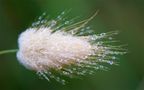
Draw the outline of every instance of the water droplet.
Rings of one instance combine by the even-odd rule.
[[[102,36],[106,35],[106,33],[101,33],[100,36]]]
[[[66,21],[65,24],[69,24],[69,21]]]
[[[102,61],[102,59],[99,59],[97,60]]]
[[[46,12],[45,12],[41,15],[45,16],[46,14]]]
[[[76,68],[72,68],[72,70],[76,71]]]
[[[117,58],[115,57],[114,55],[112,58],[113,60]]]
[[[66,12],[62,12],[61,15],[64,15],[65,13]]]
[[[107,62],[111,65],[115,62],[112,61]]]
[[[37,19],[40,20],[42,19],[42,16],[41,16]]]
[[[52,20],[50,26],[49,27],[51,28],[57,24],[58,23],[54,20]]]
[[[38,21],[37,20],[36,25],[39,25],[40,23],[40,21]]]
[[[112,40],[112,37],[107,38],[110,40]]]
[[[90,27],[86,27],[86,29],[90,29]]]
[[[62,19],[61,16],[58,16],[57,19],[60,20]]]
[[[64,86],[66,82],[65,80],[61,80],[61,82]]]

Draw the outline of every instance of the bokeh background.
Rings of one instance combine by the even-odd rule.
[[[59,14],[62,11],[71,9],[69,17],[79,16],[83,18],[86,18],[94,13],[99,9],[100,11],[96,18],[89,24],[94,28],[97,33],[110,31],[113,30],[119,30],[120,34],[115,38],[125,44],[128,44],[127,49],[129,50],[128,54],[124,55],[125,56],[120,57],[119,66],[111,66],[109,71],[97,71],[95,75],[87,76],[82,79],[71,79],[67,85],[62,85],[56,82],[48,82],[39,78],[35,73],[26,69],[21,65],[18,62],[16,58],[15,53],[11,54],[1,55],[0,58],[0,90],[144,90],[144,0],[0,0],[0,50],[10,49],[17,48],[17,39],[19,34],[23,31],[39,16],[46,11],[52,18]]]

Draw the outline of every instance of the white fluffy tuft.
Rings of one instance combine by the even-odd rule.
[[[64,32],[62,32],[58,31],[52,34],[50,29],[48,28],[39,28],[41,29],[34,28],[30,28],[28,29],[20,35],[18,42],[19,44],[19,50],[17,54],[18,59],[26,68],[37,71],[46,70],[50,68],[57,68],[61,67],[66,64],[70,64],[75,62],[81,59],[83,59],[93,53],[92,52],[92,51],[90,43],[84,39],[73,36]]]

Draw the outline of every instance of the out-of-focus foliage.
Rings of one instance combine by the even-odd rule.
[[[69,18],[74,17],[81,17],[82,19],[92,15],[97,9],[101,10],[94,20],[90,22],[90,26],[95,29],[96,33],[105,32],[113,30],[119,30],[121,33],[115,38],[124,44],[128,44],[127,49],[129,50],[128,54],[121,57],[119,61],[119,66],[110,66],[111,70],[107,71],[98,71],[95,75],[83,77],[83,79],[71,79],[71,82],[64,86],[54,81],[50,82],[40,79],[35,73],[28,70],[19,64],[16,58],[15,54],[0,55],[0,90],[144,90],[144,32],[144,1],[142,0],[0,0],[0,50],[10,49],[13,48],[17,48],[17,39],[19,34],[23,31],[39,16],[46,11],[50,16],[52,18],[58,15],[62,11],[71,9],[71,12],[68,14]]]

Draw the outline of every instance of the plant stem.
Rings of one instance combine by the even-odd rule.
[[[0,51],[0,55],[10,53],[14,53],[18,51],[18,49],[9,49],[11,50],[6,50]]]

